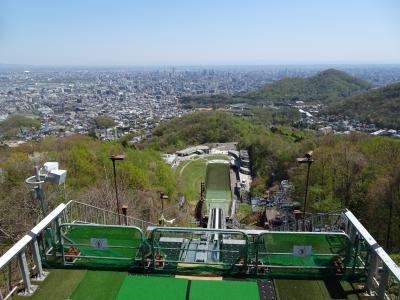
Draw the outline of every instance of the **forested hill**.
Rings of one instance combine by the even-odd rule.
[[[176,118],[167,122],[163,123],[154,130],[151,137],[143,142],[139,147],[144,148],[150,147],[154,149],[170,152],[189,146],[206,143],[238,141],[243,137],[253,131],[256,131],[256,128],[248,122],[221,112],[202,112],[185,115],[181,118]]]
[[[299,101],[310,102],[314,101],[323,102],[328,102],[339,97],[344,97],[352,95],[355,93],[366,91],[372,87],[372,85],[366,81],[354,77],[344,72],[333,69],[328,69],[308,78],[288,78],[277,81],[257,91],[250,94],[251,98],[260,99],[271,101]]]
[[[333,114],[346,115],[354,119],[371,123],[373,123],[381,127],[400,129],[400,83],[396,83],[370,92],[345,98],[340,101],[329,106],[325,112],[329,114]]]
[[[310,77],[306,78],[294,77],[286,78],[265,86],[256,91],[233,96],[221,95],[186,97],[181,98],[181,103],[194,107],[199,106],[210,106],[219,107],[227,104],[242,103],[254,104],[258,105],[273,102],[292,102],[296,101],[329,103],[338,98],[345,97],[366,91],[373,86],[368,82],[352,76],[344,72],[333,69],[328,69]]]

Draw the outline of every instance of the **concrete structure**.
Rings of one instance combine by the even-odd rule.
[[[211,149],[207,146],[203,145],[198,145],[200,146],[195,146],[186,148],[178,151],[176,153],[177,156],[182,157],[191,155],[196,154],[208,154],[210,150]]]

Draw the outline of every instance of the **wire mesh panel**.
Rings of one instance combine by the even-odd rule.
[[[62,224],[60,230],[61,243],[63,247],[63,259],[65,265],[96,266],[103,266],[120,268],[125,268],[133,266],[136,260],[143,238],[143,232],[137,227],[84,224]]]
[[[148,241],[148,252],[143,254],[143,261],[145,268],[147,268],[159,271],[198,274],[210,273],[211,274],[222,274],[242,272],[247,261],[248,243],[247,236],[242,232],[231,230],[216,230],[193,228],[172,228],[158,227],[153,230]]]
[[[319,275],[332,275],[345,274],[350,264],[353,251],[349,238],[344,233],[325,233],[277,232],[270,232],[259,235],[257,241],[257,257],[253,258],[253,264],[257,265],[257,273],[271,273],[271,275],[308,275],[312,274]]]

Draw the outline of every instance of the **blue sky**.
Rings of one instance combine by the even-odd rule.
[[[174,0],[112,1],[92,0],[44,1],[0,0],[0,63],[47,65],[199,65],[276,64],[363,63],[400,63],[400,0],[233,0]]]

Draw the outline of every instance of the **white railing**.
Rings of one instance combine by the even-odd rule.
[[[368,276],[366,284],[367,291],[375,296],[379,299],[400,299],[400,269],[385,251],[370,234],[361,223],[354,215],[353,213],[348,210],[342,213],[345,220],[345,231],[348,235],[353,245],[362,242],[369,248],[370,256],[366,265],[368,272]]]
[[[51,255],[51,251],[55,252],[54,245],[58,227],[63,223],[92,223],[99,224],[116,225],[120,222],[124,225],[139,227],[144,230],[149,226],[156,225],[130,216],[121,215],[90,205],[72,200],[65,204],[60,204],[38,224],[24,236],[13,246],[0,257],[0,300],[10,299],[12,295],[18,292],[24,295],[31,295],[37,287],[31,281],[32,276],[37,281],[43,280],[47,274],[43,269],[42,264],[42,253]],[[46,230],[50,228],[54,229],[49,232]]]
[[[37,286],[31,284],[31,273],[36,276],[36,280],[43,280],[46,276],[46,272],[43,271],[41,260],[41,254],[39,248],[39,241],[45,229],[54,225],[53,222],[58,222],[60,214],[62,213],[66,206],[65,204],[61,204],[48,215],[4,254],[0,258],[0,299],[5,300],[10,298],[15,293],[20,290],[22,295],[31,295],[35,290]],[[43,243],[41,243],[41,247],[45,247]]]

